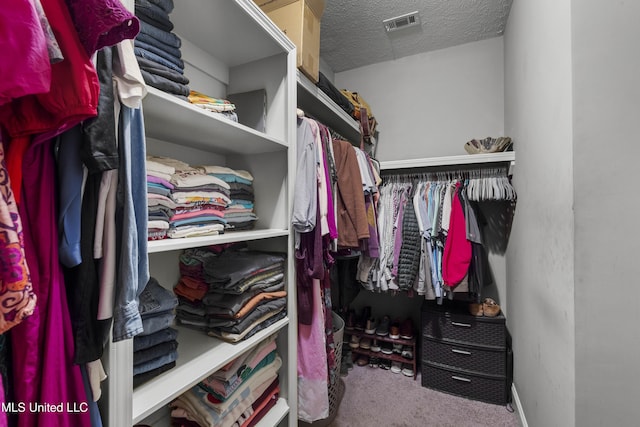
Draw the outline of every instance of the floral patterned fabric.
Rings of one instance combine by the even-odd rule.
[[[5,332],[33,313],[37,299],[33,289],[29,272],[25,258],[22,226],[14,196],[9,181],[9,176],[6,169],[4,159],[4,152],[0,143],[0,291],[0,334]]]

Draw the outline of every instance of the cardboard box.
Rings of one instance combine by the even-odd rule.
[[[290,39],[297,47],[297,67],[314,83],[318,82],[320,47],[320,21],[324,10],[325,0],[254,0],[269,17]]]

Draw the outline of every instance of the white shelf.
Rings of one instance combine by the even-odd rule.
[[[509,163],[513,164],[515,161],[515,151],[508,152],[481,154],[467,154],[454,156],[450,156],[427,158],[404,160],[390,161],[384,161],[380,162],[380,167],[382,171],[405,169],[425,168],[429,167],[450,166],[495,163]]]
[[[283,398],[279,398],[276,404],[256,425],[256,427],[273,427],[279,425],[280,421],[287,415],[289,411],[289,407],[286,400]]]
[[[290,409],[285,398],[279,398],[275,405],[271,409],[256,425],[258,427],[274,427],[279,425],[279,424],[289,412]],[[170,412],[167,408],[166,410],[160,410],[155,413],[141,422],[144,425],[149,425],[153,427],[171,427],[171,417]]]
[[[338,133],[351,142],[359,146],[360,142],[360,132],[358,123],[312,82],[297,69],[297,99],[298,107]]]
[[[238,242],[256,240],[287,236],[289,235],[289,231],[280,229],[268,229],[264,230],[235,231],[229,231],[223,234],[211,236],[196,237],[186,238],[157,240],[148,242],[148,253],[156,253],[191,248],[202,247],[212,245]]]
[[[153,138],[208,151],[215,151],[221,154],[256,154],[286,150],[287,146],[286,142],[273,137],[205,110],[167,93],[152,87],[148,87],[148,93],[143,102],[146,136]]]
[[[257,333],[248,339],[234,344],[228,343],[212,337],[207,336],[204,332],[178,326],[178,359],[175,367],[133,390],[133,424],[141,421],[204,378],[211,373],[216,371],[235,358],[286,326],[290,320],[286,318]]]
[[[268,18],[252,0],[189,0],[189,7],[176,7],[170,17],[175,26],[176,33],[192,42],[211,55],[231,67],[243,64],[285,52],[295,47],[282,31]],[[233,27],[230,32],[231,22]]]

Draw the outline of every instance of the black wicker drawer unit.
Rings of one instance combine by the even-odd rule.
[[[468,398],[495,404],[506,404],[510,399],[511,380],[508,341],[505,318],[502,313],[495,317],[477,317],[468,313],[466,303],[447,301],[442,306],[428,301],[423,304],[421,316],[422,346],[422,386]]]

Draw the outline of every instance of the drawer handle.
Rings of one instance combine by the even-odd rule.
[[[461,350],[455,349],[450,350],[454,353],[465,355],[471,355],[472,353],[468,351]]]
[[[451,324],[454,326],[470,328],[472,325],[467,323],[453,322],[452,320]]]
[[[471,379],[457,376],[456,377],[455,375],[451,377],[452,379],[463,382],[471,383]]]

